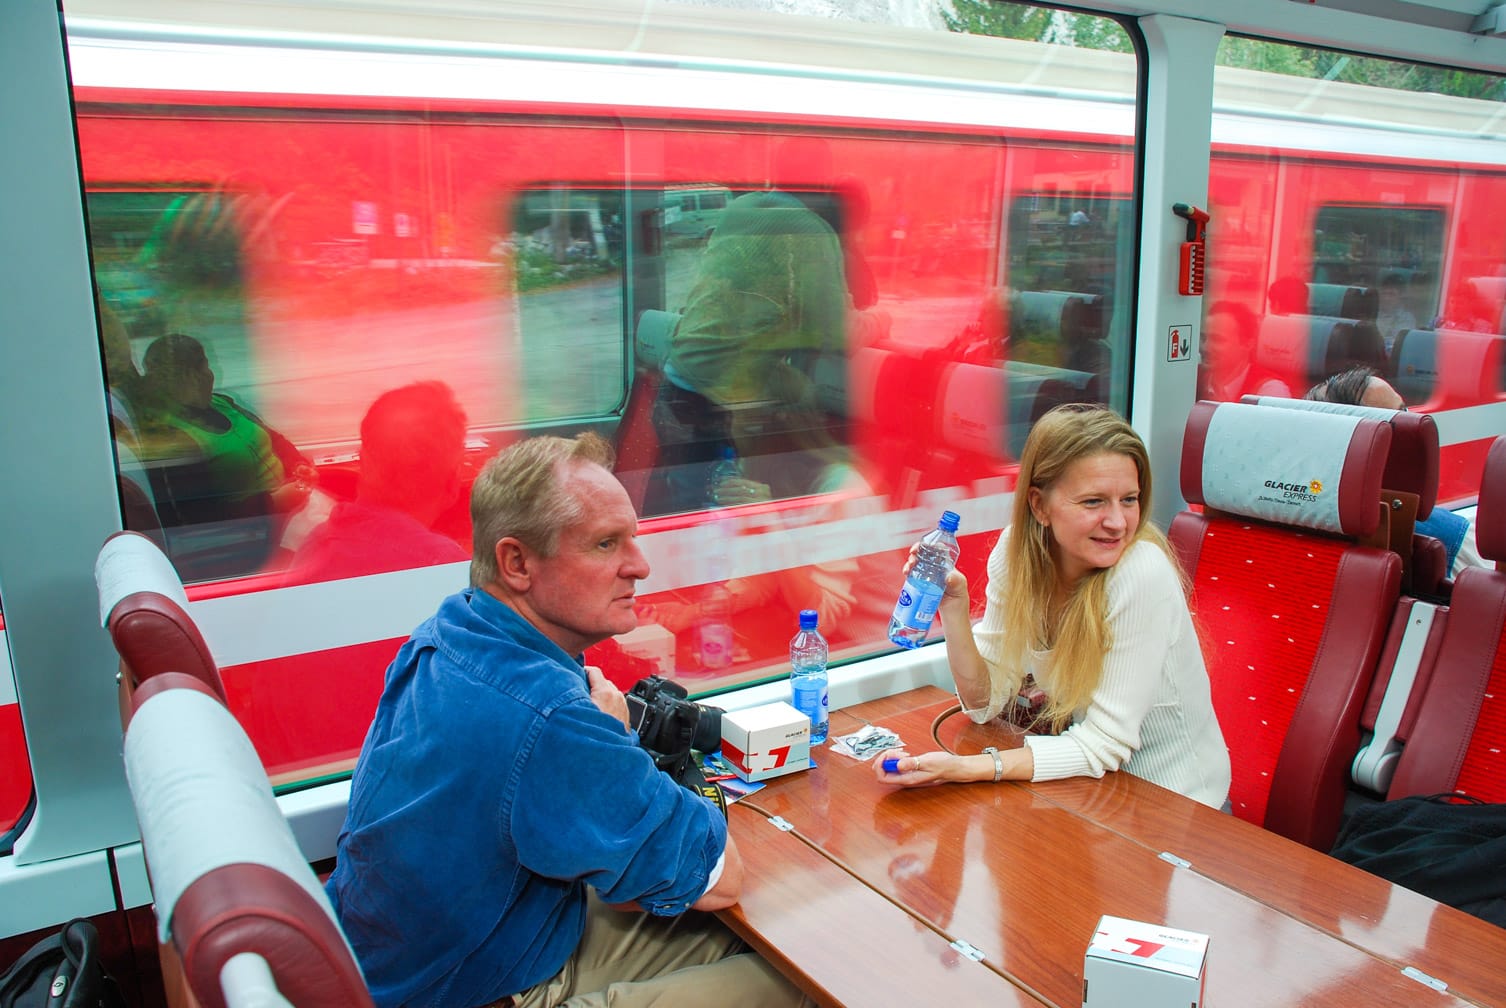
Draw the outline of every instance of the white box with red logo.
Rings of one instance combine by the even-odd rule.
[[[1171,1006],[1198,1008],[1203,1004],[1203,978],[1209,939],[1207,935],[1111,916],[1102,916],[1087,950],[1084,969],[1083,1008],[1165,1008]]]
[[[756,707],[726,712],[722,717],[722,755],[741,779],[751,782],[760,781],[808,768],[810,764],[810,720],[786,701],[778,701]]]

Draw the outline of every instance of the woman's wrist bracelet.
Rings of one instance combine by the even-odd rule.
[[[1004,770],[1003,761],[1001,756],[995,747],[985,747],[982,752],[992,757],[994,768],[993,782],[996,783],[1002,779]]]

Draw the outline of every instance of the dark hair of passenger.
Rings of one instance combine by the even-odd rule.
[[[1314,401],[1351,405],[1361,405],[1371,379],[1380,376],[1374,368],[1364,365],[1356,365],[1333,375],[1309,389],[1304,398]]]

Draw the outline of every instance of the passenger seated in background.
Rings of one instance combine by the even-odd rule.
[[[1401,277],[1391,272],[1383,277],[1378,286],[1378,306],[1376,326],[1384,341],[1385,350],[1388,356],[1392,351],[1398,333],[1417,328],[1417,319],[1404,303],[1405,286]]]
[[[465,549],[453,539],[433,530],[434,523],[454,502],[460,490],[460,472],[465,452],[466,416],[449,387],[440,381],[417,382],[384,393],[372,403],[361,423],[361,453],[356,499],[337,503],[327,520],[315,528],[295,555],[288,577],[291,583],[314,582],[467,560]]]
[[[625,698],[596,668],[582,667],[583,649],[635,627],[634,588],[650,569],[636,540],[637,520],[627,493],[611,472],[612,448],[593,433],[572,440],[548,437],[517,442],[492,460],[477,479],[471,497],[474,543],[470,587],[446,599],[401,649],[388,670],[378,708],[355,769],[347,815],[327,889],[378,1006],[539,1007],[559,1005],[774,1006],[802,1004],[801,995],[708,912],[738,901],[743,865],[720,809],[657,769],[630,729]]]
[[[1198,399],[1219,401],[1237,401],[1245,394],[1289,397],[1292,391],[1279,376],[1257,364],[1255,358],[1259,324],[1253,312],[1242,303],[1227,300],[1213,302],[1206,313],[1199,348],[1201,359],[1198,377]]]
[[[1048,780],[1123,770],[1216,808],[1224,807],[1230,787],[1230,757],[1214,712],[1206,667],[1187,604],[1184,576],[1162,533],[1151,523],[1150,466],[1144,443],[1128,424],[1108,409],[1070,404],[1052,409],[1035,424],[1022,451],[1013,518],[987,560],[986,610],[976,627],[972,626],[968,580],[956,569],[949,573],[939,610],[951,670],[963,710],[978,724],[1015,710],[1024,691],[1043,690],[1046,700],[1031,726],[1057,734],[1030,734],[1019,749],[975,755],[894,750],[884,755],[899,757],[897,773],[885,774],[880,758],[873,762],[881,783],[912,787],[948,781]]]
[[[173,332],[154,341],[143,356],[145,395],[139,437],[143,461],[159,464],[178,524],[187,524],[238,519],[269,519],[272,525],[268,539],[269,548],[275,546],[283,521],[305,503],[318,476],[312,464],[285,438],[228,395],[212,391],[215,378],[199,340]],[[165,506],[159,493],[159,511]]]
[[[1314,401],[1357,405],[1392,410],[1406,410],[1406,404],[1398,392],[1371,367],[1355,366],[1333,375],[1310,389],[1303,398]],[[1463,566],[1476,566],[1494,569],[1494,564],[1483,559],[1476,548],[1473,520],[1441,506],[1435,506],[1427,518],[1415,522],[1414,530],[1417,534],[1432,537],[1443,543],[1447,554],[1446,576],[1452,577]]]

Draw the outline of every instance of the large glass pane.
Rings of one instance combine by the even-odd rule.
[[[204,606],[267,629],[225,648],[231,702],[279,780],[338,770],[360,744],[390,656],[442,589],[462,587],[471,544],[467,497],[474,474],[499,448],[523,436],[597,430],[615,443],[654,573],[640,588],[640,628],[588,655],[624,687],[650,671],[676,676],[700,694],[783,674],[797,610],[818,607],[837,662],[882,653],[905,550],[948,507],[963,513],[964,567],[976,578],[1006,513],[1020,446],[1031,419],[1059,400],[1127,402],[1137,66],[1125,31],[1110,20],[1012,4],[850,5],[819,20],[727,4],[660,4],[628,16],[544,4],[409,6],[394,38],[394,3],[314,5],[292,25],[258,5],[186,4],[167,26],[123,0],[77,0],[67,11],[76,104],[126,522],[159,537]]]
[[[1300,396],[1350,366],[1368,366],[1394,387],[1409,407],[1437,414],[1444,444],[1440,481],[1441,499],[1463,501],[1477,494],[1485,450],[1501,426],[1491,410],[1506,394],[1506,231],[1488,223],[1482,211],[1506,197],[1506,91],[1504,78],[1231,37],[1222,42],[1216,74],[1208,292],[1203,339],[1203,397],[1226,399],[1252,393]]]

